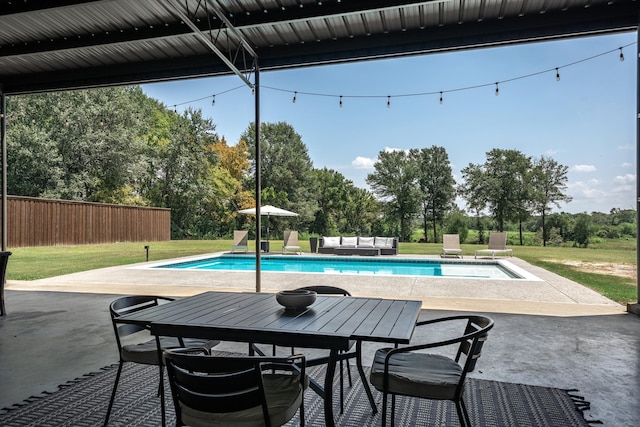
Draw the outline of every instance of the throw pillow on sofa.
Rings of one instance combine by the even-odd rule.
[[[346,247],[355,247],[358,243],[358,237],[354,236],[355,237],[342,237],[341,245],[339,246]]]
[[[375,241],[374,246],[380,248],[392,248],[393,246],[393,240],[395,240],[391,237],[375,237]]]
[[[340,246],[340,238],[341,237],[338,236],[334,237],[323,237],[323,247],[336,247]]]
[[[358,247],[374,247],[374,237],[359,237],[358,240]]]

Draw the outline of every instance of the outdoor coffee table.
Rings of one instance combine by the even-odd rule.
[[[371,256],[380,256],[380,249],[372,247],[337,247],[333,250],[335,255],[350,255]]]
[[[312,348],[329,349],[329,354],[323,392],[324,402],[325,424],[329,426],[335,425],[333,411],[333,384],[336,365],[340,358],[339,352],[349,350],[349,340],[356,340],[360,346],[362,341],[368,341],[403,344],[409,344],[421,307],[421,301],[370,298],[327,296],[319,295],[315,303],[305,310],[295,311],[286,310],[276,302],[275,294],[265,293],[207,292],[180,299],[158,306],[120,317],[119,322],[148,326],[155,335],[211,339],[302,348]],[[375,405],[368,384],[365,380],[365,388],[373,409]],[[365,374],[359,361],[358,371],[363,379]]]

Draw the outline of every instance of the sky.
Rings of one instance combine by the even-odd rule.
[[[456,182],[462,183],[461,170],[471,163],[484,164],[486,153],[494,148],[518,150],[534,159],[544,155],[569,168],[567,193],[573,200],[552,211],[573,213],[610,212],[612,208],[635,209],[636,155],[636,70],[637,34],[632,32],[621,34],[370,61],[267,72],[260,72],[261,123],[287,122],[301,137],[315,168],[328,168],[338,171],[357,186],[369,189],[365,181],[381,151],[439,146],[446,148]],[[233,146],[255,118],[253,94],[238,76],[234,75],[143,85],[144,93],[180,112],[189,107],[201,110],[216,125],[216,133]],[[626,59],[620,62],[621,51]]]

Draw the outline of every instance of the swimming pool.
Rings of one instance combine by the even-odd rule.
[[[332,256],[328,257],[312,256],[270,256],[266,255],[261,257],[261,271],[266,272],[320,274],[338,274],[361,275],[390,276],[416,276],[489,279],[523,279],[522,275],[508,268],[499,261],[438,260],[410,258],[346,257]],[[161,269],[196,270],[246,272],[255,271],[255,255],[233,255],[223,254],[218,256],[176,263],[157,265],[151,268]]]

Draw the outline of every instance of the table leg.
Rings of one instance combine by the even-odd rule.
[[[362,361],[361,353],[362,341],[356,341],[356,352],[357,356],[356,358],[357,368],[361,378],[362,383],[372,408],[372,411],[375,415],[377,412],[377,407],[370,388],[368,379],[367,379],[363,368]]]
[[[335,423],[333,413],[333,384],[336,366],[338,359],[338,350],[334,349],[331,349],[327,366],[324,389],[324,403],[325,425],[329,427],[334,427]]]

